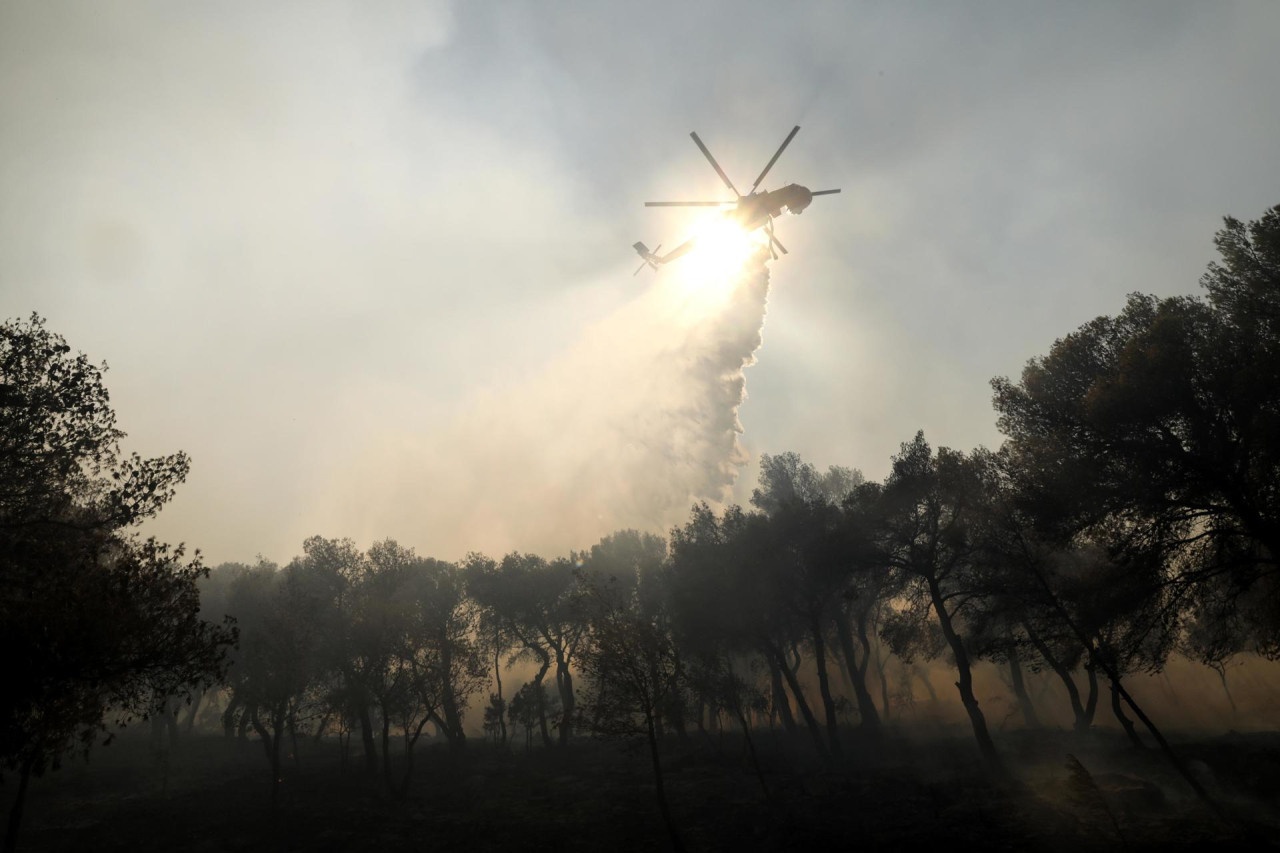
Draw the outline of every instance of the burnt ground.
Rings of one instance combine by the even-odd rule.
[[[847,734],[846,758],[825,766],[796,745],[758,735],[768,797],[746,759],[741,738],[729,733],[698,738],[687,747],[671,740],[664,760],[673,815],[688,850],[908,849],[946,844],[986,850],[1203,849],[1280,848],[1280,733],[1180,739],[1177,744],[1200,778],[1232,816],[1228,824],[1214,818],[1155,750],[1135,751],[1111,734],[1006,733],[999,744],[1018,781],[999,785],[984,776],[971,740],[960,733],[940,731],[925,739],[890,733],[882,747],[873,749]],[[144,735],[132,735],[32,784],[19,849],[33,851],[456,850],[658,850],[670,848],[658,814],[647,753],[583,738],[566,749],[504,750],[476,741],[456,756],[440,744],[419,749],[415,782],[403,802],[387,795],[380,776],[371,780],[361,772],[358,744],[345,768],[336,743],[304,744],[297,764],[285,767],[278,814],[270,806],[268,766],[260,746],[209,736],[187,737],[172,752],[167,777]],[[1091,777],[1073,782],[1064,764],[1069,752],[1077,757]],[[16,782],[9,776],[3,788],[7,806]]]

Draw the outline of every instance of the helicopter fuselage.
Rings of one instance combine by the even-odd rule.
[[[784,208],[791,213],[799,214],[812,203],[813,193],[806,187],[796,184],[791,184],[776,190],[749,194],[740,197],[735,207],[724,215],[733,220],[746,231],[751,232],[766,225],[770,219],[779,216]]]

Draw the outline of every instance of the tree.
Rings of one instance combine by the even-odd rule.
[[[206,571],[197,559],[186,561],[183,550],[129,535],[128,529],[159,511],[185,477],[190,463],[183,453],[151,459],[120,455],[120,432],[102,378],[107,366],[94,367],[83,354],[72,356],[64,338],[46,329],[43,319],[34,314],[28,321],[9,321],[0,326],[0,633],[7,659],[4,699],[0,701],[0,763],[19,774],[19,787],[10,813],[6,845],[11,847],[19,827],[29,778],[57,766],[78,745],[86,751],[107,728],[109,710],[119,724],[153,712],[157,696],[186,695],[219,678],[232,631],[201,620],[196,582]]]
[[[983,757],[994,770],[1003,770],[973,688],[969,649],[961,633],[967,613],[992,586],[977,557],[979,541],[975,535],[992,492],[993,469],[988,454],[978,450],[971,456],[942,447],[935,454],[920,432],[910,442],[904,443],[880,494],[877,537],[882,561],[899,573],[904,583],[903,594],[911,609],[922,617],[931,611],[952,654],[958,677],[957,687]]]
[[[530,681],[521,686],[508,705],[508,715],[513,726],[522,726],[525,733],[525,752],[531,751],[534,727],[545,722],[547,714],[554,714],[559,708],[558,696],[550,695],[542,681]]]
[[[410,662],[418,679],[425,679],[415,690],[425,707],[431,707],[428,715],[456,748],[466,743],[462,717],[471,696],[482,686],[485,672],[480,643],[476,638],[477,610],[465,596],[461,572],[455,564],[418,556],[389,539],[371,546],[368,553],[369,570],[362,579],[357,597],[365,608],[369,631],[380,638],[374,644],[387,650],[375,680],[384,690],[389,677],[387,670]],[[426,701],[427,693],[434,697],[434,703]]]
[[[592,594],[579,596],[578,603],[582,617],[590,620],[594,609],[604,605],[619,607],[632,603],[669,633],[672,629],[669,597],[667,550],[666,540],[656,535],[626,528],[604,537],[580,558],[579,586]],[[666,707],[659,709],[658,732],[660,738],[664,733],[664,726],[669,723],[683,740],[688,737],[685,720],[686,703],[683,691],[676,691],[669,695]],[[683,665],[677,644],[676,668],[683,674]],[[612,600],[604,600],[604,596],[612,596]]]
[[[559,742],[563,747],[568,742],[574,716],[575,698],[571,668],[585,634],[586,625],[578,605],[575,563],[567,559],[548,561],[536,555],[511,553],[498,563],[480,554],[468,555],[464,571],[467,592],[486,613],[486,620],[500,624],[502,634],[511,640],[516,656],[531,658],[540,665],[534,681],[539,684],[554,664],[557,690],[562,710],[559,724]],[[545,746],[552,743],[544,704],[539,721]],[[541,699],[541,692],[535,692],[535,698]]]
[[[680,689],[679,680],[680,668],[675,646],[657,618],[644,612],[635,596],[625,596],[605,586],[587,591],[593,603],[591,630],[581,656],[581,667],[588,684],[590,697],[583,716],[589,730],[600,736],[624,739],[643,739],[648,746],[659,809],[673,846],[678,851],[685,850],[672,818],[666,796],[660,757],[659,729],[662,710]]]
[[[666,585],[674,634],[704,672],[722,672],[737,657],[758,656],[770,672],[773,708],[782,715],[789,732],[795,725],[789,710],[793,700],[819,755],[827,756],[829,743],[800,686],[798,671],[801,658],[799,648],[811,628],[801,617],[802,609],[788,602],[794,583],[790,571],[795,565],[779,557],[780,540],[769,519],[761,514],[748,514],[733,505],[718,516],[704,503],[694,506],[688,523],[671,531],[671,567]],[[713,683],[709,681],[692,685],[702,688]]]
[[[325,599],[318,595],[299,560],[282,570],[262,560],[252,571],[240,575],[234,583],[229,604],[240,628],[240,644],[235,661],[229,673],[243,727],[248,724],[258,734],[271,770],[271,810],[278,809],[281,777],[281,756],[286,730],[296,733],[300,715],[308,703],[308,692],[317,682],[322,671],[322,616]]]
[[[313,615],[319,636],[314,687],[322,690],[330,713],[336,713],[344,727],[359,725],[366,774],[373,776],[378,770],[377,728],[373,719],[374,686],[382,674],[391,651],[390,641],[380,621],[376,598],[371,601],[365,583],[372,571],[369,561],[352,540],[311,536],[303,542],[303,555],[289,564],[311,591],[316,610]]]
[[[507,702],[499,694],[491,693],[488,705],[485,706],[483,713],[483,728],[486,735],[491,736],[498,745],[506,747],[508,738],[506,722]]]
[[[1098,699],[1097,671],[1086,656],[1087,649],[1065,624],[1035,578],[1056,576],[1069,565],[1069,557],[1050,548],[1036,539],[1032,530],[1012,512],[1007,501],[993,509],[984,538],[982,558],[996,576],[991,591],[978,602],[973,616],[980,653],[994,661],[1008,664],[1011,684],[1027,725],[1036,728],[1039,722],[1021,677],[1024,659],[1032,671],[1050,670],[1063,682],[1073,714],[1075,731],[1087,731],[1092,724]],[[1088,693],[1083,701],[1072,671],[1085,662]]]
[[[1100,317],[1055,343],[1048,355],[1029,361],[1017,384],[1003,377],[992,380],[1000,428],[1008,437],[1023,498],[1050,539],[1064,540],[1081,533],[1107,543],[1115,559],[1162,560],[1172,569],[1166,582],[1176,602],[1197,595],[1209,583],[1220,593],[1254,598],[1250,612],[1263,630],[1252,632],[1264,650],[1274,646],[1280,630],[1280,582],[1276,582],[1280,553],[1280,474],[1280,206],[1248,226],[1230,217],[1215,239],[1223,262],[1211,264],[1201,281],[1209,299],[1186,297],[1163,299],[1134,293],[1116,317]]]
[[[416,692],[424,707],[430,707],[433,696],[437,707],[428,714],[456,749],[465,743],[463,716],[472,696],[483,687],[486,675],[482,641],[477,637],[478,610],[465,594],[461,570],[454,564],[430,558],[418,557],[389,540],[370,549],[370,561],[375,567],[390,561],[387,555],[399,554],[389,562],[399,563],[401,580],[391,602],[407,610],[396,641],[397,653],[411,662],[417,685]]]
[[[857,706],[862,731],[876,736],[881,720],[866,684],[871,662],[880,649],[872,650],[872,638],[883,600],[892,594],[891,575],[875,553],[870,534],[873,511],[879,492],[855,469],[832,466],[824,475],[793,452],[774,456],[762,455],[759,487],[753,491],[752,504],[767,514],[780,544],[779,600],[794,608],[808,635],[808,646],[813,650],[832,751],[840,752],[836,710],[827,669],[827,634],[833,632]]]
[[[1047,356],[1029,361],[1018,383],[994,379],[995,401],[1024,506],[1050,542],[1102,546],[1121,573],[1156,576],[1156,588],[1146,588],[1151,605],[1136,625],[1126,625],[1121,652],[1146,645],[1167,646],[1193,599],[1247,601],[1249,622],[1235,622],[1265,652],[1277,647],[1280,605],[1280,489],[1280,263],[1280,210],[1277,206],[1249,226],[1229,217],[1215,239],[1222,258],[1201,279],[1208,301],[1190,297],[1164,299],[1134,294],[1116,317],[1100,317],[1055,343]],[[1114,708],[1122,701],[1133,710],[1197,794],[1208,800],[1202,787],[1120,683],[1125,660],[1110,636],[1095,637],[1063,606],[1064,618],[1111,681]]]

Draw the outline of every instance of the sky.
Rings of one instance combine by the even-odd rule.
[[[291,558],[307,535],[397,540],[430,555],[456,560],[469,550],[562,553],[624,526],[665,530],[697,499],[746,501],[760,454],[794,450],[818,465],[842,464],[882,478],[900,444],[922,428],[932,443],[965,449],[1000,443],[988,387],[1091,317],[1119,310],[1126,293],[1194,294],[1224,214],[1252,220],[1277,202],[1276,140],[1280,139],[1280,5],[1271,2],[873,3],[28,2],[0,1],[0,315],[40,314],[77,349],[111,366],[106,378],[130,452],[191,454],[193,470],[173,502],[145,531],[201,549],[209,561]],[[726,191],[687,136],[696,129],[739,187],[749,184],[794,124],[803,128],[764,185],[843,189],[776,225],[790,254],[762,270],[667,269],[634,277],[633,241],[672,246],[690,230],[696,211],[644,209],[645,199],[724,198]]]

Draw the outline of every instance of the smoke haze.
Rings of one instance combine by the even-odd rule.
[[[693,327],[654,328],[667,309],[639,296],[628,247],[637,239],[675,243],[687,212],[643,209],[645,198],[723,198],[724,188],[686,136],[696,128],[734,181],[750,181],[793,123],[805,127],[769,178],[845,192],[778,228],[791,253],[776,270],[786,278],[771,305],[770,353],[752,372],[741,446],[749,455],[787,450],[882,477],[900,442],[919,428],[948,447],[998,444],[987,384],[1132,291],[1191,293],[1221,214],[1250,217],[1275,200],[1251,164],[1269,162],[1277,133],[1275,3],[1073,4],[1042,16],[995,2],[955,8],[875,4],[658,4],[644,16],[621,4],[550,10],[540,3],[388,3],[0,4],[0,298],[6,318],[39,311],[78,348],[113,367],[107,380],[131,449],[148,456],[184,449],[194,461],[189,478],[149,532],[202,549],[210,561],[290,558],[306,535],[397,536],[427,551],[462,539],[427,515],[426,506],[536,505],[548,494],[489,486],[491,474],[410,483],[407,471],[449,472],[473,435],[491,435],[504,444],[471,457],[502,473],[556,471],[555,491],[608,489],[584,474],[593,453],[641,467],[657,450],[619,450],[673,406],[670,361],[641,377],[631,360],[685,346]],[[684,470],[663,487],[681,497],[637,496],[638,518],[622,518],[621,504],[562,512],[644,525],[697,490]],[[597,377],[612,358],[629,366],[618,385]],[[531,387],[555,374],[569,387],[540,397]],[[533,524],[504,518],[503,543]],[[545,452],[524,446],[540,429],[552,443]],[[589,377],[568,373],[575,357],[592,364]],[[598,334],[626,344],[628,355],[590,338]],[[575,416],[614,436],[587,435]],[[575,440],[590,453],[565,461]]]
[[[305,515],[365,542],[387,534],[453,560],[474,549],[497,553],[518,549],[550,554],[585,547],[617,528],[640,527],[660,532],[685,517],[692,501],[725,501],[746,458],[739,441],[738,409],[746,395],[744,369],[752,364],[761,341],[769,279],[762,252],[758,252],[736,273],[701,281],[675,268],[665,269],[637,298],[582,331],[580,338],[550,363],[469,398],[443,418],[432,418],[425,406],[419,419],[384,430],[371,445],[358,448],[339,466],[341,473]]]

